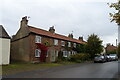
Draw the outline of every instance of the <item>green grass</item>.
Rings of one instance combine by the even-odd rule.
[[[8,65],[6,65],[0,66],[1,68],[2,66],[2,73],[0,73],[0,74],[5,75],[14,74],[22,72],[30,71],[35,70],[40,70],[47,69],[53,67],[65,65],[72,64],[76,64],[73,62],[64,61],[60,63],[40,63],[36,64],[30,63],[16,62],[12,63]]]
[[[61,66],[64,64],[52,63],[45,63],[39,64],[25,63],[19,63],[21,64],[17,63],[13,63],[15,64],[6,65],[2,66],[2,74],[4,75],[13,74],[21,72],[29,71],[33,70],[37,70],[40,69],[38,70],[46,69],[52,67]],[[1,66],[0,65],[0,67],[1,67]]]

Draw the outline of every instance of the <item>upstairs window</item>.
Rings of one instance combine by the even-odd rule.
[[[65,46],[65,41],[61,41],[61,46]]]
[[[76,48],[76,43],[73,44],[74,48]]]
[[[40,57],[41,51],[40,49],[36,49],[35,52],[35,57]]]
[[[41,43],[41,36],[36,36],[35,39],[35,43]]]
[[[54,45],[58,45],[58,40],[56,39],[54,39]]]
[[[68,47],[71,47],[71,42],[68,42]]]

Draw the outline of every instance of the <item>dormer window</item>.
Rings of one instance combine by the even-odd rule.
[[[41,43],[41,36],[36,36],[35,39],[35,43]]]
[[[65,46],[65,41],[61,41],[61,46]]]
[[[68,42],[68,47],[71,47],[71,42]]]
[[[54,45],[58,45],[58,40],[56,39],[54,39]]]

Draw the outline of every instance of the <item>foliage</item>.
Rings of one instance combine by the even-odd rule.
[[[66,50],[68,51],[72,49],[72,47],[68,47],[68,42],[66,42],[65,47]],[[74,42],[70,42],[72,46],[73,43]]]
[[[87,42],[86,48],[88,53],[91,55],[91,59],[93,59],[95,55],[95,54],[99,54],[103,51],[102,40],[100,40],[100,39],[97,35],[93,34],[89,36]]]
[[[77,43],[76,48],[77,53],[86,53],[86,44],[78,44]]]
[[[118,2],[117,3],[113,3],[109,4],[110,8],[115,8],[116,12],[117,13],[110,13],[110,15],[111,19],[112,17],[111,22],[114,21],[119,25],[120,25],[120,0],[118,0]]]
[[[90,60],[90,55],[86,53],[81,53],[72,55],[71,54],[70,61],[79,62]]]
[[[116,54],[116,50],[111,51],[107,52],[107,54]]]
[[[44,42],[45,47],[46,46],[50,46],[50,44],[47,40],[46,42]]]

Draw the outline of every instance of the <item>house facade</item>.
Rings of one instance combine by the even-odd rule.
[[[76,53],[75,49],[77,44],[83,44],[87,43],[85,41],[81,41],[76,39],[74,39],[72,34],[68,34],[70,35],[68,37],[63,35],[57,34],[55,32],[54,26],[50,27],[49,31],[48,31],[41,29],[33,27],[28,25],[28,22],[27,17],[23,17],[21,21],[21,23],[20,28],[16,34],[16,35],[13,36],[11,46],[12,46],[11,49],[11,56],[12,60],[24,61],[29,62],[35,63],[36,62],[55,62],[57,60],[58,56],[62,55],[64,57],[69,57],[71,55]]]
[[[10,60],[10,38],[8,34],[2,25],[0,25],[0,65],[5,65],[9,64]]]
[[[106,53],[112,52],[116,52],[117,48],[116,46],[109,44],[108,43],[106,47],[105,50],[106,48]]]

